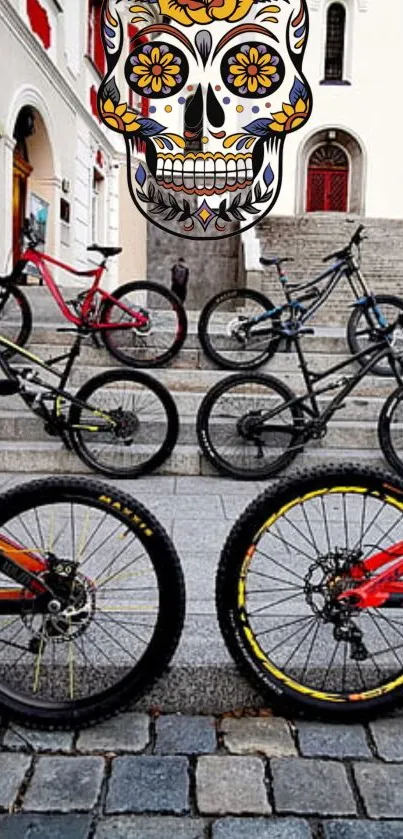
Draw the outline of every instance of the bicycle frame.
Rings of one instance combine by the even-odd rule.
[[[295,396],[286,403],[289,408],[298,405],[312,418],[312,422],[305,424],[301,430],[303,440],[309,440],[316,427],[324,428],[335,412],[343,406],[345,400],[355,388],[358,383],[364,378],[379,361],[388,356],[391,361],[392,370],[399,385],[403,385],[403,380],[398,372],[396,362],[388,345],[380,350],[378,345],[374,344],[323,372],[317,373],[309,370],[303,353],[298,335],[290,336],[290,338],[295,344],[299,360],[299,364],[306,386],[306,392],[300,396]],[[313,389],[315,384],[345,368],[369,354],[372,356],[367,363],[356,372],[340,380],[333,382],[318,390]],[[319,407],[317,397],[336,388],[340,388],[339,392],[321,412]],[[263,413],[259,418],[260,425],[280,414],[284,406],[282,405],[273,410]],[[308,399],[311,406],[305,404]]]
[[[12,277],[17,277],[29,261],[35,265],[64,317],[76,326],[80,326],[95,330],[131,329],[143,326],[147,323],[147,317],[141,312],[134,311],[100,287],[101,279],[106,267],[106,258],[98,266],[86,271],[80,271],[44,253],[38,253],[34,248],[28,248],[22,255],[13,272]],[[80,316],[73,314],[62,295],[46,263],[57,266],[78,277],[93,277],[94,281],[85,294],[81,307],[81,312]],[[93,318],[93,303],[96,295],[100,295],[102,299],[111,301],[126,314],[134,320],[127,322],[117,323],[102,322]]]
[[[0,334],[0,345],[11,348],[14,352],[50,373],[54,376],[59,378],[59,386],[57,387],[37,379],[35,383],[54,396],[53,414],[49,412],[42,403],[41,407],[46,416],[41,414],[41,418],[46,420],[50,425],[56,429],[64,444],[69,448],[65,432],[66,428],[61,412],[61,405],[62,399],[82,408],[86,407],[93,411],[94,415],[102,419],[107,419],[109,425],[115,425],[114,420],[97,408],[82,402],[69,392],[65,390],[65,386],[76,358],[80,353],[82,335],[78,334],[76,340],[69,352],[45,361],[24,348],[17,345]],[[4,356],[0,352],[0,367],[8,379],[18,381],[16,372]],[[20,387],[18,392],[25,403],[33,412],[37,414],[33,406],[33,400],[29,393],[25,393]],[[63,371],[55,370],[53,365],[67,358],[67,362]],[[74,425],[72,428],[76,430],[82,429],[96,431],[100,429],[93,425],[91,427]]]
[[[277,266],[280,280],[283,286],[287,302],[251,319],[251,324],[255,325],[282,314],[290,309],[292,315],[299,313],[298,323],[303,324],[313,317],[316,312],[326,301],[343,278],[347,279],[358,304],[364,304],[371,295],[366,286],[365,281],[359,268],[353,257],[350,263],[344,259],[339,260],[320,275],[309,281],[287,287],[288,277],[282,270],[281,266]],[[292,299],[291,292],[301,292],[308,291],[313,288],[317,288],[317,284],[327,278],[330,278],[321,291],[317,290],[317,297],[308,308],[298,299]],[[358,284],[356,287],[353,278],[356,278]],[[387,324],[380,323],[381,327]]]

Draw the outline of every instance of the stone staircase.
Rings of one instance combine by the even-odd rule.
[[[323,272],[327,266],[323,264],[323,257],[345,246],[360,222],[365,224],[368,239],[362,243],[362,271],[370,289],[379,293],[403,296],[403,221],[367,218],[349,217],[326,213],[289,217],[269,216],[257,225],[256,231],[260,244],[261,254],[265,256],[290,256],[296,261],[285,266],[291,282],[298,282],[313,278]],[[346,321],[353,298],[349,285],[343,280],[316,317],[318,322],[343,325]],[[270,268],[261,273],[261,289],[276,303],[283,301],[276,269]]]
[[[149,371],[167,386],[176,401],[181,421],[179,441],[169,460],[159,469],[160,474],[181,475],[215,474],[214,470],[201,454],[198,448],[195,430],[195,418],[198,407],[204,395],[211,386],[231,372],[213,368],[197,343],[197,311],[189,311],[189,337],[179,356],[167,368]],[[395,387],[394,379],[367,377],[357,388],[329,426],[328,433],[324,440],[310,442],[294,465],[303,466],[325,461],[358,459],[381,464],[383,460],[377,441],[377,419],[384,400]],[[45,433],[41,421],[28,412],[18,396],[2,398],[0,405],[0,472],[14,471],[26,473],[86,473],[86,468],[75,454],[66,451],[59,442]],[[72,336],[55,331],[60,322],[53,302],[43,288],[27,289],[34,311],[34,326],[28,348],[45,359],[68,350]],[[326,369],[348,355],[344,328],[322,324],[316,328],[315,335],[304,338],[304,345],[310,366],[314,370]],[[119,366],[104,348],[98,350],[88,342],[71,375],[70,386],[75,389],[102,370]],[[295,354],[280,352],[262,369],[277,376],[298,392],[302,392],[302,379]],[[332,398],[333,392],[323,398]]]

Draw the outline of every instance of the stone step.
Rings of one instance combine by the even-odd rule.
[[[170,367],[153,369],[146,372],[154,378],[163,383],[174,396],[178,393],[205,393],[215,384],[225,378],[236,373],[227,370],[204,368],[199,369]],[[258,372],[272,375],[285,383],[295,392],[301,394],[305,391],[302,375],[299,371],[295,357],[288,354],[279,354]],[[398,386],[393,377],[370,376],[368,375],[357,384],[353,393],[355,397],[375,397],[384,399]],[[66,388],[74,392],[90,379],[104,371],[108,371],[111,367],[102,365],[94,366],[87,364],[75,364]],[[308,359],[312,370],[322,370],[337,362],[337,356],[324,357],[317,354]],[[351,375],[354,367],[350,367],[331,375],[326,383],[333,382],[345,376]],[[40,371],[43,380],[57,386],[57,378],[44,371]],[[21,370],[26,365],[18,364],[14,361],[12,365]],[[120,367],[123,378],[127,369]]]
[[[16,442],[0,442],[0,467],[2,472],[24,473],[25,477],[37,474],[43,475],[45,465],[47,474],[90,474],[90,471],[75,454],[66,450],[61,443],[52,441]],[[217,475],[216,469],[201,455],[197,445],[178,445],[170,457],[154,474],[167,475]],[[333,462],[346,462],[346,446],[331,448],[327,445],[328,439],[324,441],[317,441],[308,445],[303,453],[281,474],[285,474],[296,467],[306,467]],[[350,448],[348,452],[348,460],[359,460],[361,464],[366,463],[387,468],[380,449]],[[124,479],[119,478],[119,483],[124,489]]]
[[[340,411],[329,424],[325,442],[329,448],[356,448],[360,445],[366,449],[378,447],[377,427],[379,412],[381,405],[366,403],[363,412],[357,404],[357,400],[351,400],[350,404]],[[50,439],[41,420],[30,413],[13,410],[5,411],[1,410],[0,415],[0,440],[22,442],[46,441]],[[181,398],[176,399],[180,417],[180,430],[178,444],[197,445],[196,428],[196,411],[202,397],[201,393],[198,397],[188,400],[184,404]],[[149,451],[151,441],[159,442],[163,433],[162,422],[152,414],[148,417],[140,414],[140,425],[135,434],[136,445]],[[230,433],[233,426],[223,421],[220,424],[220,431],[226,430]]]

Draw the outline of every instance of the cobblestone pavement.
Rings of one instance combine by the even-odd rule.
[[[91,729],[73,733],[42,733],[11,725],[2,731],[0,763],[0,839],[207,839],[364,839],[403,839],[403,720],[396,716],[364,725],[349,725],[286,720],[263,711],[259,715],[191,716],[126,712]]]

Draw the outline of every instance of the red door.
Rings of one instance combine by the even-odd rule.
[[[308,174],[307,207],[307,212],[322,211],[332,211],[347,212],[348,172],[344,171],[309,169]]]
[[[338,146],[326,144],[315,151],[309,161],[308,172],[306,212],[322,211],[347,212],[348,208],[348,160],[343,150]]]

